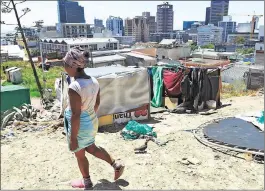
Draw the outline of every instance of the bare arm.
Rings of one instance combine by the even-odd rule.
[[[70,105],[72,113],[71,120],[71,140],[75,140],[77,137],[80,125],[81,106],[81,99],[80,95],[73,90],[71,89],[69,89],[69,97]]]
[[[100,88],[97,95],[96,102],[94,108],[95,112],[97,112],[100,104]]]

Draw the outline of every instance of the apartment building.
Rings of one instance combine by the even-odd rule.
[[[164,3],[159,5],[157,5],[157,16],[156,14],[157,22],[157,28],[156,32],[161,33],[169,33],[173,31],[173,26],[174,16],[173,5],[171,5],[167,2]]]
[[[124,35],[127,36],[133,36],[133,19],[127,18],[124,20],[124,25],[125,23],[124,28]]]
[[[109,16],[109,17],[106,21],[106,29],[112,31],[112,34],[115,36],[123,36],[123,20],[119,17]]]
[[[93,37],[92,32],[92,31],[89,24],[81,23],[59,23],[57,24],[56,25],[57,29],[57,33],[60,34],[60,37],[65,38],[71,38],[84,37],[91,38]]]
[[[150,31],[149,26],[150,28],[148,17],[138,16],[137,16],[132,19],[127,18],[126,20],[125,18],[125,36],[132,36],[133,38],[133,42],[148,42],[149,40],[150,35]]]
[[[151,16],[150,12],[143,12],[142,15],[144,17],[146,17],[149,25],[149,33],[152,34],[150,33],[155,33],[156,31],[156,25],[157,25],[155,20],[155,16]]]
[[[222,36],[223,28],[214,26],[213,24],[208,24],[210,25],[202,26],[197,28],[198,35],[197,44],[200,46],[211,44],[218,44],[222,43]]]
[[[219,27],[223,28],[222,37],[222,42],[227,42],[227,37],[229,33],[233,33],[236,32],[236,22],[234,22],[232,21],[232,17],[230,16],[224,16],[223,19],[223,21],[218,22],[218,27]]]

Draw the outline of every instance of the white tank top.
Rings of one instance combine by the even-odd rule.
[[[91,79],[77,79],[70,84],[69,87],[80,95],[82,104],[81,111],[86,111],[90,114],[94,113],[94,108],[96,101],[97,96],[99,89],[99,84],[97,80],[93,77],[89,78]],[[68,109],[70,109],[69,98],[68,100]]]

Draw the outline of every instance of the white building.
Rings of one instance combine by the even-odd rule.
[[[229,33],[233,33],[236,32],[236,22],[234,22],[232,21],[232,17],[230,16],[224,16],[223,19],[223,21],[219,21],[218,23],[218,27],[222,27],[223,29],[222,36],[222,40],[223,42],[227,42],[227,37]]]
[[[61,34],[57,32],[57,30],[56,26],[43,26],[40,31],[39,33],[39,37],[40,39],[47,38],[58,38],[62,35]]]
[[[113,38],[117,39],[118,40],[120,44],[125,45],[131,45],[135,43],[134,38],[133,36],[114,36]]]
[[[61,38],[71,38],[84,37],[91,38],[93,37],[92,32],[92,31],[89,24],[83,23],[57,23],[56,26],[57,33],[59,33]]]
[[[231,43],[232,44],[236,43],[236,39],[239,37],[243,37],[245,40],[245,42],[249,41],[250,39],[251,34],[249,33],[230,33],[232,34],[228,34],[227,41],[227,43]],[[258,33],[254,33],[253,35],[252,33],[252,39],[258,39]]]
[[[259,28],[259,32],[258,39],[263,42],[264,40],[264,25],[261,25]]]
[[[93,38],[112,38],[113,37],[112,32],[112,31],[105,29],[107,30],[103,30],[103,31],[99,33],[95,33],[93,34]]]
[[[197,28],[198,34],[198,40],[197,44],[200,46],[211,44],[218,44],[222,42],[222,36],[223,28],[214,26],[215,25],[210,24],[209,25],[203,26],[201,26]]]
[[[1,46],[1,52],[4,52],[8,54],[8,57],[21,58],[23,59],[25,56],[25,54],[23,50],[21,49],[20,49],[19,45],[3,45],[5,46]]]
[[[239,33],[250,33],[251,31],[251,23],[238,23],[237,28],[236,32],[237,31]]]
[[[63,53],[69,51],[71,47],[72,48],[76,46],[80,46],[82,48],[89,51],[90,47],[93,51],[108,50],[115,50],[119,49],[119,42],[117,39],[113,38],[54,38],[52,39],[41,39],[40,45],[41,47],[41,51],[44,53],[58,52]]]

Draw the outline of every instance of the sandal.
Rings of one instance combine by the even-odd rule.
[[[75,180],[71,182],[71,186],[74,188],[84,188],[86,190],[92,189],[93,188],[93,184],[90,178],[88,178],[84,179],[86,178],[82,179]]]
[[[124,171],[125,167],[125,166],[120,163],[118,163],[114,161],[112,165],[111,165],[114,169],[115,170],[114,179],[115,181],[121,177]]]

